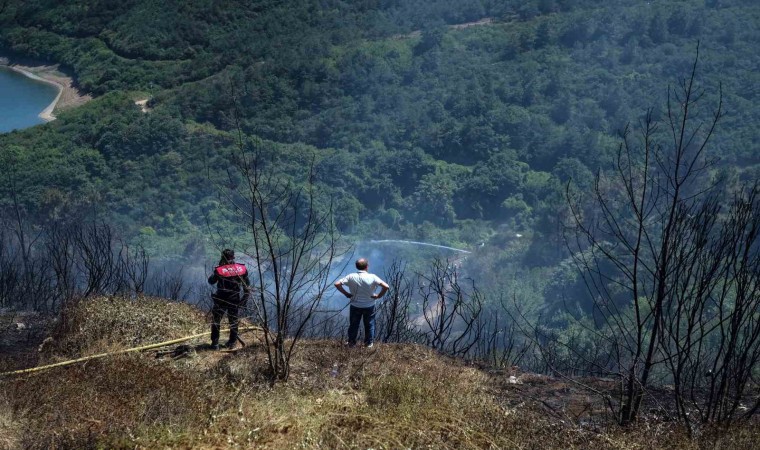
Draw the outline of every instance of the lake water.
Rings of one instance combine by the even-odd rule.
[[[55,98],[58,92],[54,86],[34,80],[0,65],[0,133],[8,132],[12,130],[30,127],[45,122],[38,116]]]

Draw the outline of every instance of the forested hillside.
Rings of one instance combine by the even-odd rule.
[[[715,433],[715,448],[753,440],[760,408],[760,43],[760,3],[756,0],[227,0],[0,0],[0,61],[31,66],[44,64],[67,73],[92,100],[76,108],[57,110],[54,122],[0,135],[0,308],[1,318],[0,347],[13,350],[26,325],[14,321],[19,310],[59,314],[63,343],[92,354],[114,347],[107,333],[87,332],[76,321],[124,331],[124,346],[142,343],[131,334],[147,324],[164,334],[174,302],[152,310],[144,295],[209,305],[208,269],[223,248],[234,248],[251,271],[241,311],[262,331],[235,366],[178,364],[171,379],[183,380],[193,401],[160,407],[101,394],[103,409],[84,405],[79,387],[54,375],[21,381],[0,402],[9,404],[5,442],[31,442],[30,446],[108,446],[98,433],[128,445],[262,442],[279,435],[283,446],[498,447],[532,445],[512,415],[530,399],[563,426],[544,426],[558,446],[587,446],[591,434],[614,449],[632,442],[688,448],[711,446],[700,439]],[[359,255],[391,286],[377,303],[377,338],[355,355],[337,343],[345,337],[347,301],[332,286]],[[92,380],[67,371],[97,393],[102,380],[149,380],[131,400],[163,388],[148,377],[158,365],[137,358],[102,364]],[[25,330],[27,343],[16,355],[37,362],[48,339]],[[499,373],[461,384],[455,376],[471,363]],[[521,398],[511,392],[521,371],[538,373]],[[77,392],[57,403],[36,401],[61,386]],[[293,389],[279,392],[297,403],[280,402],[270,386],[288,380]],[[287,405],[288,415],[255,416],[273,404]],[[117,309],[93,307],[94,316],[72,314],[101,300]],[[198,388],[219,400],[196,409]],[[568,425],[582,432],[578,442],[557,431]],[[34,433],[48,417],[55,417],[50,433]],[[420,346],[457,359],[439,361]],[[356,400],[350,409],[329,396]],[[605,434],[612,422],[627,428]],[[103,410],[123,421],[99,418]],[[227,360],[215,352],[209,362]]]
[[[722,161],[708,176],[732,182],[757,179],[760,174],[758,87],[760,83],[760,6],[753,0],[614,1],[568,0],[493,1],[486,0],[246,1],[212,2],[4,0],[0,5],[0,52],[13,58],[25,57],[62,63],[96,100],[44,126],[0,136],[4,174],[0,202],[7,209],[18,199],[30,219],[40,222],[97,214],[112,221],[128,236],[173,244],[172,251],[193,251],[208,229],[231,230],[237,225],[219,209],[218,187],[226,181],[229,156],[236,151],[239,127],[248,143],[269,156],[267,169],[302,180],[305,168],[314,163],[317,184],[335,201],[337,226],[349,236],[397,237],[472,247],[487,243],[490,263],[532,267],[555,267],[563,260],[562,223],[567,214],[564,186],[570,179],[583,190],[592,185],[594,172],[610,168],[620,141],[618,133],[629,121],[635,125],[649,107],[662,118],[668,86],[688,74],[701,41],[698,77],[707,92],[702,100],[707,119],[722,86],[725,113],[708,151]],[[517,232],[530,239],[515,246],[510,240]],[[133,103],[149,97],[147,114]]]

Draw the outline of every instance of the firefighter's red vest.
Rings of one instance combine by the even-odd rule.
[[[230,264],[219,266],[215,268],[215,273],[219,276],[225,278],[240,276],[243,276],[247,274],[247,270],[244,264]]]

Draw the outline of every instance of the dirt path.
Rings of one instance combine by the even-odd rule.
[[[470,22],[466,23],[450,25],[449,28],[458,29],[468,28],[473,26],[477,26],[488,25],[494,22],[492,18],[484,18],[477,21]]]
[[[71,108],[82,105],[92,99],[91,96],[83,93],[76,87],[72,78],[58,71],[58,65],[38,65],[32,66],[26,65],[12,64],[7,67],[26,76],[55,86],[58,90],[58,94],[51,104],[44,110],[39,115],[43,120],[50,121],[55,119],[54,112]]]
[[[463,29],[475,26],[480,26],[493,24],[494,22],[493,18],[488,17],[476,21],[458,24],[449,25],[445,26],[450,29]],[[409,33],[391,36],[392,39],[402,39],[415,38],[421,36],[422,32],[420,30],[416,30]]]

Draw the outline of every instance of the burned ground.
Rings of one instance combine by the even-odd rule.
[[[303,341],[294,357],[289,382],[270,385],[266,374],[266,354],[257,333],[244,334],[248,346],[233,352],[198,351],[173,353],[152,351],[110,357],[27,375],[4,377],[0,399],[0,447],[15,448],[304,448],[667,448],[752,448],[758,437],[756,424],[742,424],[724,433],[708,431],[691,440],[682,428],[655,411],[633,426],[623,429],[613,425],[601,399],[582,387],[579,383],[614,392],[615,382],[601,379],[565,379],[520,372],[519,367],[508,370],[488,370],[417,345],[381,344],[372,349],[348,348],[337,341]],[[69,323],[45,321],[39,316],[26,316],[27,336],[10,325],[3,327],[2,367],[6,370],[48,363],[71,357],[147,344],[206,330],[205,314],[186,305],[154,299],[127,300],[91,299],[69,311]],[[41,354],[37,349],[47,333],[54,336]],[[203,344],[203,338],[189,344]]]

